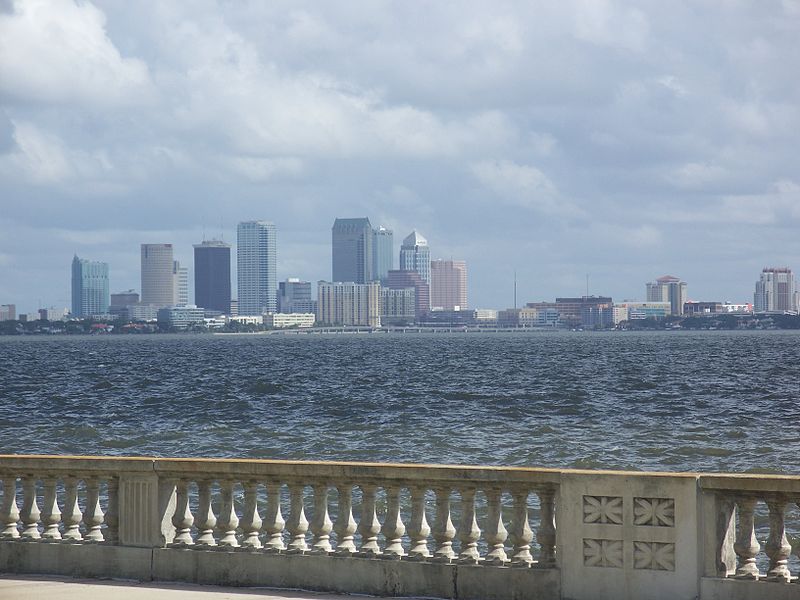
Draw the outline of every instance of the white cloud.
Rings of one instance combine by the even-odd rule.
[[[721,220],[763,225],[795,223],[800,219],[800,185],[794,181],[786,179],[773,182],[767,192],[763,194],[747,195],[730,195],[723,198],[718,214]]]
[[[96,106],[137,103],[146,99],[151,93],[148,69],[142,61],[135,58],[124,58],[107,36],[105,29],[105,15],[89,2],[76,3],[70,0],[19,0],[13,3],[13,11],[0,14],[0,92],[11,97],[48,103],[80,103]]]

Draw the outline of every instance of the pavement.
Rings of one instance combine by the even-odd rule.
[[[109,580],[75,579],[40,576],[0,576],[0,600],[82,600],[98,598],[109,598],[115,600],[344,600],[355,596],[296,590],[282,590],[267,588],[239,588],[182,584]]]

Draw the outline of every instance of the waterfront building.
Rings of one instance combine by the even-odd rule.
[[[237,253],[238,290],[238,314],[243,315],[261,315],[265,312],[275,312],[277,308],[277,278],[276,255],[277,251],[276,228],[273,223],[264,221],[247,221],[238,224]]]
[[[477,325],[476,316],[476,311],[472,310],[437,310],[426,313],[421,324],[426,326],[449,327],[469,327]]]
[[[389,270],[386,282],[386,287],[390,289],[401,289],[414,288],[415,292],[415,318],[420,321],[426,313],[430,311],[430,298],[429,285],[422,278],[418,272],[411,270]]]
[[[16,309],[15,304],[2,304],[0,307],[0,321],[17,320]]]
[[[66,308],[61,308],[52,307],[48,308],[38,309],[38,316],[39,320],[54,321],[62,321],[69,314],[69,310]]]
[[[723,312],[723,306],[722,302],[708,301],[689,301],[684,303],[683,314],[686,316],[692,316],[715,315]]]
[[[332,282],[342,282],[367,283],[373,279],[373,231],[369,219],[365,218],[336,218],[332,228]]]
[[[157,320],[158,308],[152,305],[142,304],[131,304],[123,306],[110,306],[110,314],[122,320],[134,322],[151,322]]]
[[[251,325],[258,326],[263,324],[263,315],[240,315],[236,316],[229,316],[228,321],[230,323],[237,323],[241,325]]]
[[[451,310],[463,310],[467,308],[467,271],[466,262],[462,260],[447,260],[437,259],[430,262],[431,280],[430,286],[431,304],[432,309]]]
[[[78,317],[107,314],[109,307],[109,267],[108,263],[82,259],[75,255],[72,262],[71,279],[72,315]]]
[[[205,240],[199,244],[194,244],[194,276],[195,304],[206,309],[215,310],[226,315],[230,313],[231,291],[230,245],[220,240]]]
[[[173,282],[174,297],[173,304],[177,306],[185,306],[189,304],[188,285],[188,267],[182,267],[179,261],[173,261],[173,272],[174,284]]]
[[[570,297],[556,298],[555,307],[562,322],[569,327],[580,327],[590,329],[598,329],[614,327],[613,303],[612,298],[599,296],[583,296],[581,297]]]
[[[792,270],[787,267],[765,267],[755,285],[754,302],[754,311],[758,313],[765,312],[788,313],[796,313],[798,309],[797,297],[794,278]]]
[[[669,302],[671,306],[671,315],[676,316],[683,314],[683,307],[687,300],[687,284],[676,277],[670,275],[666,275],[658,278],[655,282],[650,282],[646,284],[646,300],[649,302]]]
[[[169,306],[175,304],[175,282],[173,248],[172,244],[141,244],[141,303],[161,307]]]
[[[385,287],[381,287],[381,321],[382,325],[405,325],[413,323],[416,317],[416,293],[414,287],[392,289]]]
[[[364,284],[351,282],[329,282],[319,281],[318,286],[318,302],[317,321],[325,325],[363,326],[376,327],[381,327],[380,284],[373,282]]]
[[[193,326],[199,325],[203,325],[205,317],[203,308],[192,305],[185,305],[181,306],[171,306],[162,308],[157,311],[157,321],[160,327],[179,329],[186,329]]]
[[[140,296],[134,289],[128,289],[130,290],[110,294],[110,307],[123,307],[128,305],[137,304],[140,302]]]
[[[415,230],[404,239],[400,251],[400,270],[405,271],[416,271],[430,287],[431,283],[431,265],[430,250],[427,240]]]
[[[735,303],[725,302],[722,306],[722,311],[725,313],[753,313],[754,308],[752,303]]]
[[[317,307],[317,302],[312,297],[311,283],[307,281],[302,281],[298,278],[289,278],[279,283],[277,302],[278,301],[277,313],[316,313]]]
[[[388,276],[388,271],[394,270],[394,256],[393,231],[380,226],[373,230],[373,242],[372,246],[373,250],[373,271],[372,280],[377,280],[384,282]]]
[[[498,311],[494,309],[475,309],[475,319],[477,323],[482,324],[489,324],[496,323],[498,319]]]
[[[524,307],[522,308],[511,308],[498,311],[497,316],[497,325],[503,327],[536,327],[540,326],[539,319],[539,309],[531,307]]]
[[[263,315],[263,326],[270,328],[287,328],[291,327],[302,328],[308,328],[314,326],[316,319],[315,313],[267,313]]]
[[[613,321],[615,326],[624,321],[637,320],[641,320],[649,318],[662,319],[670,315],[672,310],[670,302],[649,302],[627,301],[613,305]]]

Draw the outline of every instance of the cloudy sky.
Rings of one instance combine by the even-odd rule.
[[[0,0],[0,303],[15,302],[20,311],[68,303],[71,255],[110,262],[112,291],[139,287],[139,243],[173,242],[179,260],[191,266],[193,243],[219,234],[233,242],[238,220],[271,219],[278,227],[278,278],[297,276],[314,281],[330,277],[330,228],[336,216],[363,216],[395,230],[395,245],[414,228],[428,238],[434,257],[468,260],[471,306],[500,307],[511,305],[513,271],[517,270],[521,302],[584,293],[588,272],[591,293],[642,299],[645,282],[668,272],[686,279],[692,300],[752,301],[753,283],[764,265],[800,266],[800,1],[617,2],[598,0],[547,2],[383,2],[221,1],[173,2]]]

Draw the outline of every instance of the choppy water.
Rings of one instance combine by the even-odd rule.
[[[651,332],[565,333],[519,334],[453,334],[326,336],[191,336],[0,338],[0,452],[328,459],[669,470],[776,471],[800,474],[800,391],[799,334],[791,332]]]

